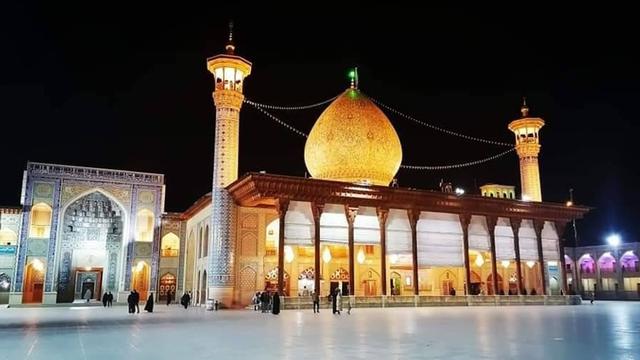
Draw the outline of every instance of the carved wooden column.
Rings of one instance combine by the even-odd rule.
[[[349,295],[355,295],[355,278],[354,245],[354,223],[358,208],[345,205],[345,214],[347,219],[348,225],[348,241],[349,263]]]
[[[559,253],[560,261],[559,261],[561,269],[562,286],[564,295],[568,295],[568,284],[566,270],[566,266],[564,245],[564,241],[563,237],[565,229],[567,223],[563,221],[556,221],[555,223],[556,231],[558,236],[559,242],[558,240]]]
[[[514,246],[516,261],[517,277],[518,279],[517,284],[518,290],[518,294],[522,294],[523,284],[522,272],[521,265],[520,255],[519,240],[519,230],[522,220],[518,218],[510,218],[510,224],[512,228],[514,239]]]
[[[546,279],[545,272],[545,266],[543,253],[542,240],[542,230],[544,226],[544,221],[538,220],[534,220],[534,228],[536,236],[537,247],[538,251],[538,260],[540,268],[541,279],[542,293],[543,295],[547,295]]]
[[[493,294],[498,296],[498,284],[497,261],[496,255],[495,234],[495,229],[497,222],[497,217],[491,216],[486,216],[486,221],[489,234],[490,238],[491,265],[492,273],[492,280]]]
[[[311,207],[314,220],[314,273],[315,271],[314,280],[314,291],[321,297],[320,288],[321,268],[321,263],[320,230],[320,218],[324,208],[324,204],[312,203]]]
[[[413,284],[414,295],[419,295],[418,263],[417,237],[417,224],[420,215],[420,211],[415,209],[407,210],[409,221],[411,228],[412,244]]]
[[[386,262],[386,223],[389,213],[388,209],[378,208],[376,210],[378,218],[380,230],[381,271],[382,289],[382,295],[387,295],[387,285]]]
[[[280,295],[284,295],[284,276],[285,272],[284,267],[284,258],[285,236],[285,219],[286,213],[288,209],[289,202],[288,200],[278,199],[276,203],[276,209],[278,213],[279,219],[279,227],[278,250],[278,291]]]
[[[460,214],[459,216],[462,229],[463,233],[463,243],[465,274],[465,295],[471,295],[471,288],[470,284],[471,278],[471,274],[469,256],[469,237],[468,230],[471,218],[471,214]]]

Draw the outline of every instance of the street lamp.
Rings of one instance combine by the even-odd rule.
[[[607,236],[606,240],[608,244],[616,248],[620,245],[621,241],[621,238],[619,234],[614,233]]]

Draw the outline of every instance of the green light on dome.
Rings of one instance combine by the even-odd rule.
[[[356,74],[355,70],[351,70],[348,74],[349,78],[351,79],[355,79],[356,75]]]

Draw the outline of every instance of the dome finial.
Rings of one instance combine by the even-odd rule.
[[[528,117],[529,115],[529,108],[527,105],[526,101],[526,97],[523,97],[523,103],[521,107],[521,111],[522,117]]]
[[[229,22],[229,36],[227,45],[225,47],[227,54],[234,54],[235,48],[234,44],[233,43],[233,22],[231,19]]]

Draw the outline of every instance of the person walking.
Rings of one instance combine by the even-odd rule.
[[[185,292],[181,298],[181,304],[186,310],[188,308],[190,300],[189,295]]]
[[[128,312],[129,314],[133,314],[135,311],[135,296],[133,291],[131,291],[127,298],[128,308]]]
[[[133,295],[134,305],[137,311],[137,313],[140,313],[139,309],[140,295],[135,288],[133,291]]]
[[[253,305],[254,311],[257,311],[259,306],[259,299],[260,293],[258,292],[256,292],[253,297],[252,299],[252,303]]]
[[[107,297],[107,307],[112,307],[113,299],[113,294],[109,291],[108,290]]]
[[[595,291],[592,291],[591,294],[590,304],[593,304],[595,299]]]
[[[167,299],[166,304],[168,306],[171,304],[173,296],[173,292],[172,291],[168,291],[167,295]]]
[[[85,299],[87,303],[89,303],[92,297],[92,291],[91,289],[87,289],[85,293],[84,298]]]
[[[331,292],[330,297],[332,304],[332,313],[335,314],[338,312],[337,309],[337,297],[339,290],[340,289],[336,288]]]
[[[261,299],[260,299],[262,307],[262,313],[266,313],[267,311],[269,300],[269,296],[267,291],[266,290],[261,293]]]
[[[103,307],[107,307],[108,297],[108,292],[105,292],[102,297],[102,299]]]
[[[274,292],[272,300],[272,314],[277,315],[280,313],[280,298],[278,292]]]
[[[341,311],[343,310],[342,297],[342,295],[340,289],[336,289],[337,294],[336,297],[336,304],[337,314],[340,315],[341,315]]]
[[[150,313],[154,312],[153,311],[154,303],[153,294],[150,294],[145,305],[144,310]]]
[[[313,309],[314,313],[319,313],[319,307],[320,297],[318,291],[314,291],[312,294],[313,305]]]

